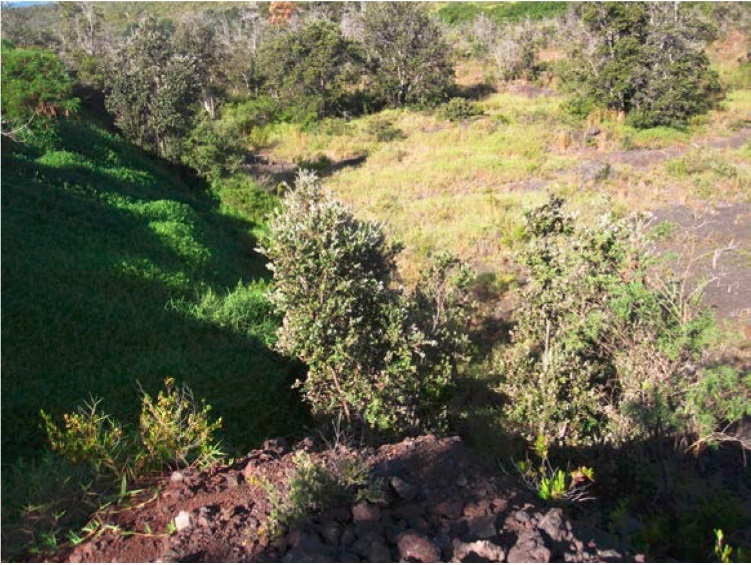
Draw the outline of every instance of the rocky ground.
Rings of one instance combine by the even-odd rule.
[[[318,450],[310,439],[290,450],[283,440],[273,440],[230,465],[213,467],[202,472],[179,471],[124,503],[101,511],[87,538],[61,549],[54,561],[73,562],[225,562],[229,561],[340,562],[550,562],[642,561],[643,556],[630,553],[607,534],[570,518],[564,509],[547,506],[513,479],[479,460],[459,438],[440,438],[429,435],[374,449],[351,450],[343,447]],[[283,529],[276,535],[270,535],[269,515],[277,495],[283,498],[289,477],[295,472],[295,451],[309,451],[310,460],[330,467],[343,459],[360,460],[382,488],[377,502],[364,500],[305,517],[294,529]]]

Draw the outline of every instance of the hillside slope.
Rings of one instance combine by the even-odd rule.
[[[179,180],[173,172],[115,136],[84,118],[63,124],[58,140],[45,142],[44,147],[16,146],[3,147],[2,231],[3,235],[3,389],[2,404],[3,461],[6,466],[21,456],[33,456],[44,444],[37,411],[41,408],[56,417],[90,397],[103,397],[102,408],[127,424],[134,424],[139,402],[137,385],[153,393],[167,375],[191,385],[196,395],[214,406],[214,414],[224,418],[224,437],[241,450],[273,434],[290,432],[302,420],[291,390],[288,364],[269,350],[276,324],[264,295],[266,274],[262,258],[254,254],[254,231],[272,203],[262,193],[246,195],[257,207],[241,212],[226,209],[203,186]]]

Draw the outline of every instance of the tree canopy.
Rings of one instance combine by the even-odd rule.
[[[10,42],[3,40],[2,47],[2,130],[4,135],[12,135],[12,132],[36,120],[43,122],[50,118],[69,114],[78,109],[78,100],[72,96],[74,82],[64,68],[59,58],[53,52],[37,49],[23,49],[14,47]]]
[[[565,76],[570,87],[581,96],[600,106],[628,114],[630,122],[637,127],[652,127],[660,125],[683,126],[691,116],[707,112],[719,98],[721,87],[717,73],[711,69],[703,46],[715,36],[712,26],[703,21],[694,8],[662,3],[634,2],[596,2],[577,5],[576,12],[582,26],[581,34],[571,43],[569,72]]]
[[[402,106],[410,104],[432,105],[449,99],[454,76],[450,47],[444,38],[441,30],[421,4],[409,2],[376,2],[367,4],[363,14],[362,29],[362,39],[367,55],[367,66],[374,95],[389,106]]]

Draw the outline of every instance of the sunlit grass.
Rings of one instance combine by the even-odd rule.
[[[406,278],[411,280],[436,249],[447,248],[481,270],[504,269],[516,242],[523,208],[541,203],[548,191],[565,194],[571,206],[586,216],[613,210],[624,215],[632,210],[647,210],[676,202],[688,204],[718,201],[718,195],[737,200],[748,199],[748,156],[742,151],[716,157],[729,163],[724,170],[719,161],[714,170],[691,170],[685,175],[675,175],[676,163],[695,161],[694,146],[713,136],[734,135],[730,125],[744,114],[751,99],[747,91],[730,91],[723,110],[696,119],[684,129],[664,127],[637,130],[606,112],[597,113],[581,124],[561,112],[562,96],[525,96],[509,92],[496,93],[479,102],[484,115],[457,125],[440,119],[433,113],[408,110],[389,110],[350,121],[343,127],[306,132],[290,124],[278,125],[271,135],[273,156],[299,163],[323,155],[335,162],[357,155],[367,155],[366,161],[358,166],[341,168],[325,178],[323,184],[365,217],[384,221],[390,233],[406,245],[401,264]],[[633,166],[627,162],[614,164],[607,175],[593,184],[581,177],[581,164],[592,161],[608,162],[607,153],[678,148],[680,156],[654,159],[645,166]],[[403,139],[378,143],[367,130],[374,120],[385,120],[405,134]],[[583,131],[597,127],[600,131],[589,146],[581,146]]]

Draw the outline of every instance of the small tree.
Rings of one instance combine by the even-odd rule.
[[[145,148],[173,161],[179,161],[182,152],[183,138],[191,127],[201,91],[201,59],[197,54],[181,52],[173,45],[171,31],[164,29],[154,18],[148,18],[141,23],[127,42],[115,55],[108,79],[108,93],[105,101],[108,110],[114,114],[116,124],[128,138]]]
[[[317,117],[339,114],[348,108],[348,98],[359,80],[362,57],[360,48],[353,42],[345,38],[336,25],[325,21],[314,21],[297,30],[285,30],[260,47],[258,67],[270,93],[285,104],[291,104],[306,108]]]
[[[451,58],[452,49],[444,39],[440,28],[430,17],[423,5],[413,2],[369,2],[363,12],[362,41],[366,50],[368,71],[371,81],[371,89],[375,96],[384,103],[394,107],[412,104],[423,105],[434,105],[448,99],[453,85],[454,73]]]
[[[231,175],[239,169],[247,149],[242,143],[244,139],[240,125],[230,120],[219,119],[213,120],[204,114],[196,119],[195,125],[185,139],[181,159],[184,164],[192,168],[200,175],[210,181],[215,181],[225,176]]]
[[[466,353],[466,271],[448,258],[442,259],[412,294],[391,286],[397,248],[387,244],[380,225],[355,219],[349,210],[323,192],[312,173],[300,173],[294,190],[285,197],[282,208],[270,221],[271,236],[263,251],[271,260],[270,267],[274,274],[272,301],[284,317],[277,345],[282,352],[296,356],[308,365],[308,374],[304,382],[298,383],[315,414],[328,417],[342,416],[351,424],[362,423],[377,431],[399,433],[436,426],[442,420],[444,393],[456,369],[456,363]]]
[[[491,48],[491,52],[503,80],[512,80],[522,78],[530,80],[536,78],[540,71],[539,58],[539,51],[544,42],[543,29],[529,21],[526,22],[508,25],[500,32],[497,40]]]
[[[59,5],[59,14],[58,33],[61,45],[61,56],[68,66],[76,70],[76,79],[81,83],[101,87],[106,69],[105,50],[107,46],[114,38],[106,36],[103,28],[104,18],[100,5],[90,0],[80,2],[67,2]]]
[[[581,4],[575,12],[580,20],[574,24],[577,32],[570,42],[569,58],[570,64],[563,77],[574,92],[600,106],[628,114],[632,124],[638,127],[650,127],[658,125],[682,126],[693,115],[704,113],[712,107],[719,98],[721,89],[717,74],[709,68],[709,60],[703,50],[705,44],[715,38],[712,26],[703,22],[694,8],[664,3],[645,3],[594,2]]]

